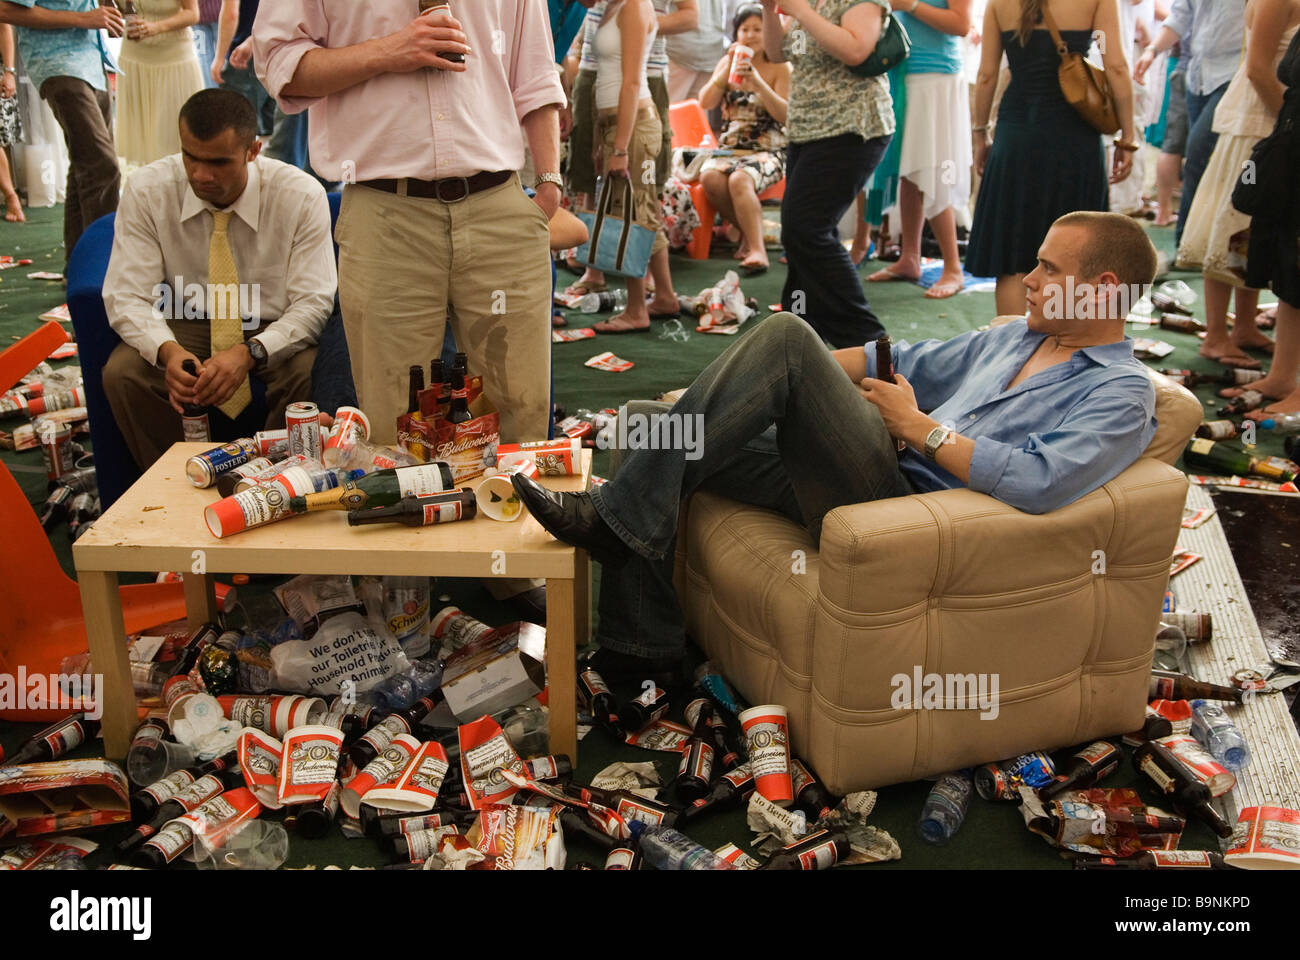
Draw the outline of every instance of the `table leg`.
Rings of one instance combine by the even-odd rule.
[[[575,550],[575,640],[577,648],[583,648],[591,642],[591,567],[589,555],[583,550]]]
[[[578,762],[577,748],[575,638],[575,629],[577,620],[575,579],[548,579],[546,591],[547,599],[547,625],[546,648],[549,694],[548,702],[550,743],[552,754],[568,754],[575,768]]]
[[[136,704],[129,662],[117,573],[101,571],[78,571],[78,577],[89,650],[96,672],[100,674],[99,706],[102,711],[102,732],[106,758],[118,760],[124,759],[137,726]]]
[[[185,573],[183,581],[187,612],[188,625],[192,635],[203,624],[218,621],[218,609],[215,596],[215,580],[212,574]]]

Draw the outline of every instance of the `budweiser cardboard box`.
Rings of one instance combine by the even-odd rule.
[[[485,714],[495,714],[542,692],[545,685],[545,628],[529,622],[517,622],[501,627],[448,657],[441,686],[448,705],[460,723],[468,722]]]
[[[122,823],[130,820],[127,777],[117,765],[103,759],[87,759],[25,764],[0,768],[0,838],[28,836]]]
[[[446,410],[436,403],[436,390],[430,387],[420,394],[420,412],[403,414],[397,419],[397,437],[402,448],[423,461],[444,460],[450,464],[455,484],[459,485],[483,473],[495,464],[497,446],[500,440],[499,415],[482,391],[482,377],[478,375],[468,379],[466,384],[467,398],[471,419],[454,425],[445,418]]]

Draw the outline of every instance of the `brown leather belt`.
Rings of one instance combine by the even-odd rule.
[[[377,179],[360,181],[358,185],[380,190],[398,195],[440,200],[446,204],[464,200],[468,195],[503,184],[513,175],[513,171],[508,171],[481,172],[468,177],[454,177],[436,180],[424,180],[412,178],[390,179]]]

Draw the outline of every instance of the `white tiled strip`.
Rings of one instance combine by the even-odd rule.
[[[1269,663],[1269,657],[1217,513],[1198,529],[1181,529],[1177,549],[1199,554],[1204,558],[1172,579],[1170,586],[1176,596],[1180,610],[1209,613],[1212,617],[1212,641],[1189,643],[1189,673],[1200,680],[1227,685],[1235,672]],[[1300,734],[1290,716],[1283,693],[1256,696],[1250,705],[1225,707],[1247,740],[1251,753],[1250,765],[1238,774],[1235,788],[1218,801],[1230,824],[1236,822],[1238,810],[1249,806],[1272,805],[1300,809]],[[1192,510],[1218,506],[1204,487],[1191,485],[1186,506]]]

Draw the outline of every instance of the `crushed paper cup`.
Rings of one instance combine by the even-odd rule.
[[[572,342],[596,337],[596,331],[592,328],[577,328],[573,329],[552,329],[552,343]]]
[[[1277,806],[1253,806],[1241,810],[1230,841],[1230,846],[1224,855],[1224,862],[1233,866],[1246,869],[1300,869],[1300,811]]]
[[[520,458],[503,463],[499,459],[497,468],[485,475],[475,488],[475,495],[479,510],[492,519],[504,522],[516,521],[523,513],[523,506],[511,482],[511,478],[516,472],[535,480],[540,474],[534,459]]]
[[[624,372],[634,366],[633,362],[619,358],[611,352],[607,351],[591,358],[585,362],[585,366],[610,372]]]

